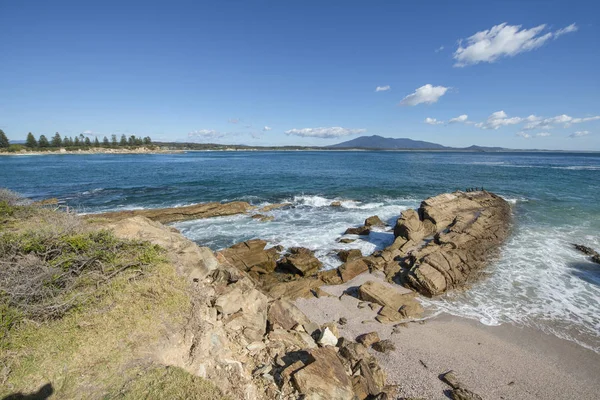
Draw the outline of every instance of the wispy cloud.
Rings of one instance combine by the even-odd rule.
[[[590,132],[588,131],[577,131],[569,135],[569,137],[574,138],[576,138],[586,136],[590,134]]]
[[[537,137],[548,137],[552,135],[548,132],[541,132],[534,135]]]
[[[438,53],[444,50],[445,47],[444,46],[441,46],[433,51],[435,51],[435,53]]]
[[[550,129],[557,125],[563,125],[564,127],[568,127],[572,124],[576,124],[600,120],[600,116],[581,117],[575,118],[565,114],[561,114],[553,117],[545,118],[535,116],[531,114],[527,119],[527,123],[524,128],[525,130],[542,129]]]
[[[437,125],[444,124],[444,121],[441,121],[434,118],[427,117],[424,122],[431,125]]]
[[[285,131],[285,134],[299,136],[304,137],[327,138],[335,138],[357,134],[366,132],[366,129],[351,129],[340,127],[317,127],[319,128],[314,128],[292,129]]]
[[[203,139],[213,139],[222,138],[226,136],[226,134],[225,133],[214,130],[206,129],[201,129],[199,130],[193,131],[189,133],[188,132],[188,137],[193,138],[195,137]]]
[[[273,130],[272,129],[272,128],[268,126],[264,126],[262,130],[266,132],[267,131]]]
[[[375,92],[389,91],[391,88],[390,84],[385,86],[377,86],[375,90]]]
[[[431,104],[435,103],[446,93],[449,88],[441,86],[434,86],[430,84],[427,84],[418,88],[412,93],[406,96],[398,105],[405,106],[414,106],[422,103],[427,104]]]
[[[527,139],[531,138],[531,135],[525,132],[520,132],[516,133],[516,136],[519,136]]]
[[[467,123],[468,121],[468,115],[464,114],[457,117],[449,119],[449,123]]]
[[[482,62],[491,63],[496,61],[501,58],[510,57],[539,48],[552,38],[557,38],[567,33],[574,32],[578,29],[576,25],[572,24],[566,27],[553,32],[544,32],[547,25],[543,24],[529,29],[522,29],[522,25],[509,25],[505,23],[493,26],[491,29],[478,32],[468,38],[459,40],[458,47],[453,56],[456,61],[454,66],[461,67],[477,64]]]
[[[493,113],[488,117],[486,121],[475,124],[475,126],[484,129],[492,129],[496,130],[503,126],[520,124],[523,120],[523,118],[517,117],[510,117],[502,110]]]

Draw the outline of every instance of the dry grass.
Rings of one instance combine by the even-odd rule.
[[[166,337],[182,328],[190,311],[190,300],[187,284],[163,258],[159,249],[150,244],[119,239],[106,232],[94,230],[74,216],[45,210],[20,210],[7,217],[10,221],[0,232],[0,240],[4,237],[0,269],[1,285],[0,319],[5,333],[0,351],[0,398],[15,393],[34,393],[46,384],[51,384],[54,395],[50,398],[71,399],[155,399],[161,398],[221,399],[220,391],[208,382],[176,368],[168,368],[155,363],[154,354]],[[39,314],[41,307],[75,298],[75,305],[51,316]]]

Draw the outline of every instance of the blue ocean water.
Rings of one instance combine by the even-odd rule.
[[[498,259],[490,265],[485,278],[477,282],[467,291],[454,293],[425,303],[432,312],[442,311],[477,319],[486,324],[512,323],[533,327],[579,343],[600,352],[600,267],[572,249],[570,243],[582,243],[600,250],[600,154],[536,153],[384,152],[192,152],[181,154],[142,155],[55,155],[0,157],[0,187],[10,188],[34,199],[56,197],[82,212],[174,206],[210,201],[244,200],[259,205],[291,201],[296,207],[269,212],[276,220],[267,223],[256,221],[244,215],[186,222],[175,224],[184,234],[202,245],[217,249],[255,237],[286,246],[300,245],[314,249],[328,268],[339,264],[333,251],[340,248],[358,248],[366,254],[389,243],[393,236],[384,230],[373,232],[368,238],[344,245],[336,241],[348,226],[358,225],[367,217],[376,214],[392,224],[403,209],[417,207],[422,199],[443,192],[479,187],[498,193],[513,204],[513,230]],[[333,200],[342,200],[342,208],[328,207]]]

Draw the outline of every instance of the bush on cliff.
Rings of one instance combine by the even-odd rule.
[[[99,398],[140,399],[159,398],[222,399],[220,392],[208,382],[177,368],[168,368],[158,363],[153,355],[161,350],[161,340],[182,327],[191,307],[187,284],[166,261],[164,250],[148,242],[119,239],[111,232],[86,223],[75,215],[43,209],[30,205],[21,205],[24,201],[12,192],[0,189],[0,398],[14,393],[34,393],[49,384],[56,398]]]

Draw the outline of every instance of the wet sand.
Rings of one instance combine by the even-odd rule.
[[[347,318],[348,324],[339,326],[340,335],[354,339],[361,334],[377,330],[381,339],[391,339],[396,347],[395,351],[384,354],[371,350],[387,373],[389,384],[398,385],[399,398],[414,397],[426,399],[448,399],[447,391],[451,388],[439,379],[439,375],[452,369],[466,387],[487,399],[600,399],[600,355],[575,343],[558,338],[530,328],[523,328],[507,324],[499,326],[486,326],[477,321],[446,315],[437,316],[422,322],[410,322],[402,324],[381,324],[374,320],[377,311],[368,307],[358,308],[359,300],[351,295],[341,295],[345,290],[354,288],[368,280],[381,280],[382,276],[365,273],[344,285],[322,287],[331,297],[298,299],[295,304],[313,321],[320,324],[335,321],[342,317]]]

